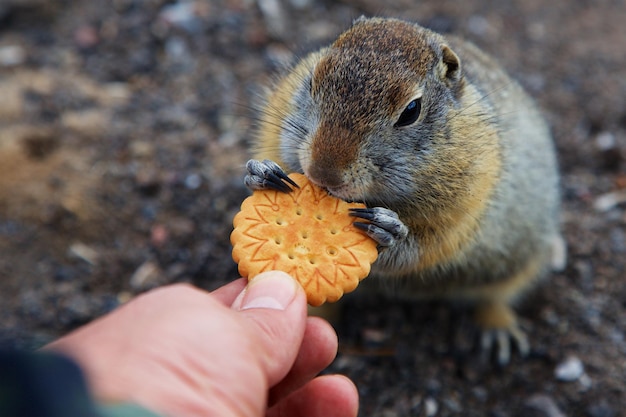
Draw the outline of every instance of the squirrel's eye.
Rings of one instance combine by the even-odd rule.
[[[394,126],[397,127],[407,126],[415,122],[418,118],[420,114],[421,108],[421,99],[413,99],[407,106],[401,114]]]

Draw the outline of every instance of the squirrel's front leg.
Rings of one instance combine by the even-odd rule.
[[[292,187],[299,188],[295,182],[289,178],[283,169],[279,165],[272,161],[266,159],[262,161],[251,159],[246,164],[246,168],[248,172],[244,179],[244,184],[252,190],[259,190],[272,189],[283,192],[288,193],[292,191]]]
[[[367,220],[369,222],[353,222],[354,226],[364,231],[382,247],[387,247],[392,246],[398,242],[405,240],[408,234],[409,230],[396,213],[389,209],[381,207],[374,207],[370,208],[358,208],[350,209],[350,214],[355,217]]]

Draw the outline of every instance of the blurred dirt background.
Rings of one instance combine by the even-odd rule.
[[[552,276],[520,305],[523,325],[532,339],[532,355],[501,370],[476,360],[471,324],[462,311],[439,304],[408,304],[372,296],[347,296],[337,326],[341,342],[340,355],[328,371],[346,374],[357,383],[361,396],[361,416],[559,416],[620,417],[626,412],[626,10],[623,0],[414,1],[218,0],[209,1],[119,0],[0,0],[0,344],[5,347],[34,348],[110,310],[139,293],[159,285],[185,281],[210,290],[239,276],[230,256],[231,219],[247,192],[242,183],[254,122],[252,103],[278,70],[310,50],[329,42],[361,14],[404,17],[439,31],[461,34],[498,58],[535,98],[553,128],[563,175],[563,226],[569,250],[568,268]]]

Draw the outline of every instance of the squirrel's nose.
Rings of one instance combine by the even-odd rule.
[[[344,184],[344,174],[349,166],[353,163],[355,158],[358,153],[358,142],[355,138],[354,134],[349,130],[329,123],[321,123],[316,132],[311,142],[311,151],[308,167],[305,167],[305,172],[311,181],[325,188],[337,188]]]
[[[329,155],[322,158],[318,158],[317,160],[313,160],[309,167],[305,171],[305,173],[310,180],[317,185],[323,188],[335,188],[340,186],[343,182],[342,176],[338,168],[338,164],[334,157]]]

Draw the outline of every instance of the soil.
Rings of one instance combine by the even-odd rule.
[[[112,309],[139,293],[171,282],[187,282],[211,290],[239,276],[230,257],[231,220],[247,192],[242,182],[255,120],[253,103],[276,72],[308,51],[328,43],[360,15],[394,16],[412,20],[439,31],[463,35],[497,58],[534,97],[553,129],[562,173],[563,228],[569,252],[566,270],[553,274],[519,305],[523,326],[532,340],[532,354],[501,369],[476,359],[470,322],[464,311],[434,303],[407,303],[369,295],[346,297],[336,326],[341,342],[340,354],[327,372],[340,372],[355,380],[361,395],[360,416],[554,416],[618,417],[626,404],[626,84],[626,4],[620,0],[427,1],[389,0],[382,5],[372,0],[317,1],[313,0],[234,0],[210,1],[116,0],[108,2],[57,0],[4,0],[0,5],[0,344],[4,347],[34,348]]]

